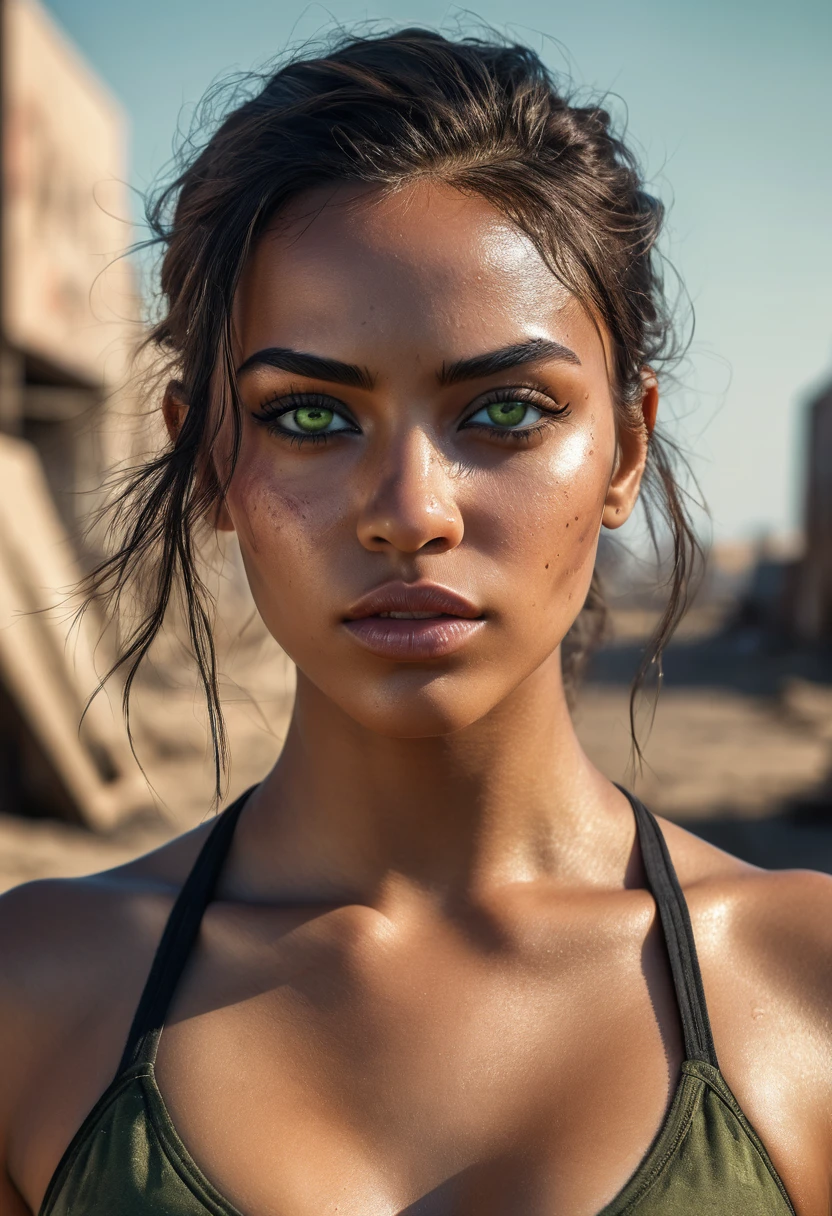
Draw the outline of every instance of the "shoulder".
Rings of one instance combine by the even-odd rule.
[[[803,1211],[829,1209],[829,1164],[832,1159],[832,1126],[828,1117],[832,1104],[832,876],[812,871],[767,871],[751,866],[709,845],[675,825],[661,823],[689,907],[720,1068],[746,1116],[761,1137],[793,1199],[801,1199]]]
[[[14,888],[0,898],[0,1016],[12,1006],[41,1004],[58,991],[68,995],[91,969],[100,967],[102,960],[136,932],[148,891],[118,875],[105,874],[81,878],[40,880]]]
[[[718,1049],[722,1063],[731,1056],[775,1060],[795,1095],[807,1084],[803,1098],[805,1105],[832,1103],[832,876],[808,870],[767,871],[743,862],[702,841],[673,824],[662,824],[689,908],[715,1034],[726,1050]]]
[[[755,962],[773,975],[787,975],[799,982],[806,997],[816,996],[832,1014],[832,875],[809,870],[766,870],[753,866],[711,845],[677,825],[662,820],[662,827],[697,929],[697,939],[706,951],[714,941],[741,951],[746,962]]]
[[[127,946],[139,945],[148,937],[158,937],[159,917],[166,914],[188,872],[207,828],[203,826],[179,837],[160,848],[118,868],[79,878],[38,880],[18,886],[0,896],[0,1018],[10,1005],[43,1003],[60,991],[65,997],[103,969],[112,977],[111,965],[117,958],[124,958]]]
[[[207,830],[206,825],[123,867],[84,878],[43,880],[16,887],[0,897],[0,1042],[13,1047],[4,1051],[3,1082],[0,1086],[0,1207],[13,1206],[11,1177],[21,1194],[39,1194],[72,1133],[114,1075],[136,1007],[169,911]]]
[[[4,1086],[0,1105],[8,1106],[48,1062],[74,1041],[74,1036],[102,1034],[106,1040],[111,1010],[120,1035],[124,1025],[120,1006],[136,1000],[171,906],[198,848],[199,829],[119,869],[80,878],[39,880],[14,888],[0,896],[0,1041],[15,1043],[13,1059],[4,1066]]]

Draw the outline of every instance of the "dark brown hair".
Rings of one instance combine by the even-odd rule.
[[[193,650],[207,701],[219,785],[226,757],[209,597],[197,570],[195,540],[223,493],[207,455],[225,418],[231,417],[234,458],[239,450],[240,416],[232,356],[230,314],[241,271],[264,226],[291,198],[318,186],[352,181],[391,190],[424,176],[483,197],[527,234],[552,270],[610,335],[613,358],[612,378],[620,426],[642,429],[642,371],[647,366],[659,373],[677,353],[656,244],[662,223],[663,205],[646,191],[636,162],[601,106],[573,104],[534,51],[479,37],[453,41],[423,29],[406,29],[380,36],[345,38],[324,55],[295,58],[272,74],[255,77],[259,90],[228,113],[200,149],[192,144],[180,172],[148,208],[154,239],[162,247],[161,312],[148,340],[161,354],[190,406],[175,442],[133,472],[115,501],[115,550],[93,574],[87,589],[116,609],[126,588],[140,581],[146,608],[128,633],[114,669],[126,670],[124,701],[129,723],[129,695],[136,670],[158,632],[173,594],[182,593]],[[673,540],[667,603],[636,676],[630,707],[649,670],[659,670],[661,652],[684,611],[697,546],[666,442],[654,433],[649,442],[644,489],[654,539],[657,513]],[[584,608],[563,651],[567,679],[573,679],[603,626],[603,599],[596,573]],[[219,395],[219,408],[208,409],[212,392]]]

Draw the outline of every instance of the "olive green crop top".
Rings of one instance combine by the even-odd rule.
[[[174,1128],[155,1080],[154,1061],[167,1010],[200,928],[203,911],[212,898],[246,793],[220,815],[173,907],[144,990],[115,1079],[81,1126],[58,1166],[42,1203],[41,1216],[243,1216],[211,1184],[190,1156]],[[793,1206],[762,1144],[719,1073],[688,910],[658,822],[639,801],[627,793],[633,806],[648,884],[658,908],[680,1012],[686,1051],[677,1090],[659,1133],[633,1176],[599,1216],[633,1213],[642,1216],[794,1216]]]

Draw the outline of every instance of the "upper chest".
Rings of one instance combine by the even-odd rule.
[[[637,892],[580,908],[535,907],[453,931],[439,921],[419,920],[402,927],[359,908],[311,918],[222,904],[212,906],[180,980],[162,1039],[158,1065],[159,1086],[176,1133],[214,1185],[248,1216],[332,1212],[388,1215],[409,1210],[431,1216],[516,1212],[595,1215],[636,1169],[664,1117],[682,1058],[677,1009],[650,898]],[[153,952],[151,943],[135,950],[126,1001],[95,1001],[95,1012],[48,1073],[35,1117],[29,1193],[41,1194],[63,1148],[109,1080],[109,1051],[116,1058]],[[764,1067],[743,1070],[751,1089],[776,1097],[790,1079]],[[723,972],[713,971],[710,984],[723,1005]],[[753,1041],[745,1038],[744,1057],[753,1058]],[[99,1016],[118,1005],[118,1018]]]
[[[623,900],[580,919],[550,908],[453,929],[430,918],[396,926],[365,910],[345,910],[281,933],[215,910],[186,973],[161,1042],[158,1079],[176,1130],[217,1187],[250,1216],[275,1211],[397,1212],[434,1191],[432,1212],[505,1211],[596,1213],[621,1187],[645,1153],[665,1113],[682,1056],[676,1009],[648,900]]]

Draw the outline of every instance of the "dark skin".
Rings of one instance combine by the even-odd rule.
[[[426,183],[390,196],[344,190],[297,202],[256,248],[236,300],[234,322],[244,415],[242,452],[216,524],[237,531],[256,603],[269,629],[298,665],[298,698],[283,754],[244,810],[224,877],[161,1042],[158,1080],[175,1126],[204,1173],[245,1216],[390,1216],[405,1212],[427,1216],[594,1216],[635,1171],[664,1117],[684,1058],[676,1007],[627,802],[581,752],[564,700],[558,648],[587,593],[600,529],[625,523],[636,501],[658,398],[654,377],[644,370],[643,427],[624,428],[614,406],[607,335],[554,279],[530,244],[483,201]],[[5,896],[0,913],[0,1026],[7,1051],[0,1103],[0,1211],[34,1214],[64,1148],[112,1077],[166,916],[209,824],[130,865],[94,878],[31,884]],[[781,1174],[800,1216],[818,1216],[832,1209],[832,880],[819,874],[760,872],[667,823],[662,825],[690,907],[722,1071]],[[343,623],[356,599],[388,580],[433,581],[469,597],[483,622],[454,653],[412,662],[379,657],[358,644]],[[334,381],[332,367],[284,370],[254,355],[275,349],[316,355],[361,369],[349,384]],[[327,441],[297,443],[298,401],[332,412]],[[443,383],[453,364],[509,347],[514,364]],[[527,407],[511,437],[487,414],[495,399]],[[164,408],[173,433],[187,406],[170,390]]]

